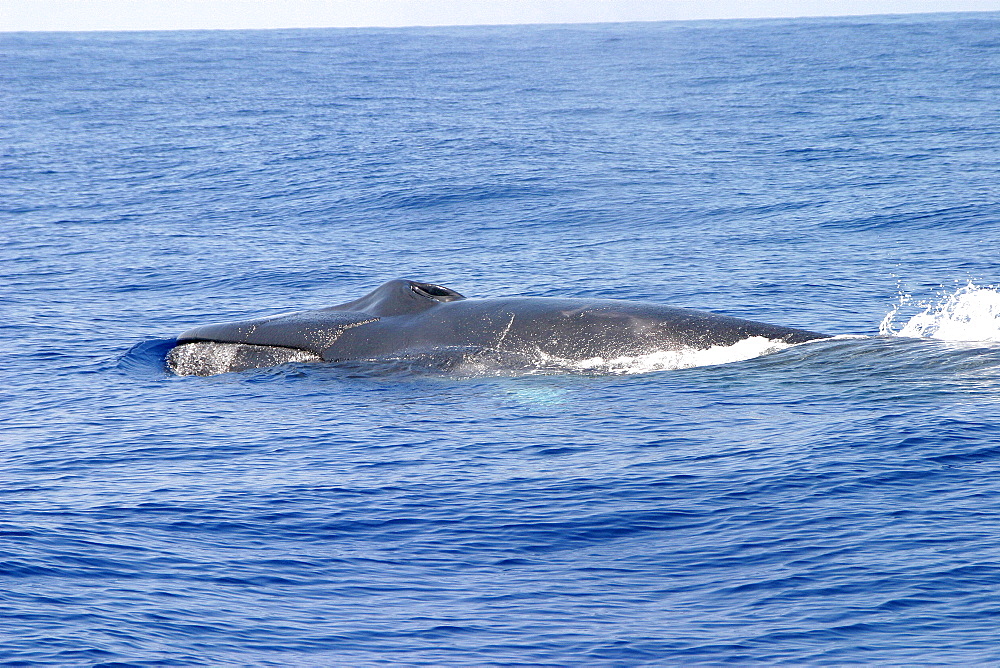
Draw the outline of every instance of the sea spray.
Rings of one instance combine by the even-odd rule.
[[[952,293],[943,294],[935,301],[917,301],[909,294],[900,294],[898,302],[887,314],[880,325],[880,335],[958,341],[1000,342],[1000,290],[993,286],[980,287],[970,282]],[[897,330],[895,325],[900,312],[912,306],[924,309],[912,316]]]

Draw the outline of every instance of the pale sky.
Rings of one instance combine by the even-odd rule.
[[[34,31],[218,29],[448,25],[539,23],[572,23],[741,18],[827,16],[972,11],[1000,11],[1000,0],[0,0],[0,31]]]

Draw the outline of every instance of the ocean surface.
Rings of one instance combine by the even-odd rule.
[[[0,664],[21,666],[352,665],[999,664],[1000,640],[1000,12],[882,17],[555,26],[0,35]],[[208,377],[175,376],[163,364],[175,336],[192,326],[349,302],[393,277],[440,283],[471,297],[528,296],[629,299],[693,308],[837,335],[769,353],[748,343],[721,349],[553,368],[444,370],[417,363],[298,364]]]

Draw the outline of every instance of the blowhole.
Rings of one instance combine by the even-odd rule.
[[[410,287],[413,292],[421,296],[443,302],[453,301],[461,299],[464,299],[463,295],[455,291],[440,285],[410,281]]]

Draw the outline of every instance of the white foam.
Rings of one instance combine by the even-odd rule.
[[[719,345],[704,349],[684,348],[676,350],[667,350],[632,356],[621,356],[612,358],[596,357],[580,360],[563,359],[540,354],[539,367],[543,369],[561,368],[580,372],[622,375],[637,374],[723,364],[750,359],[782,350],[794,345],[778,340],[773,340],[760,336],[753,336],[728,346]]]
[[[1000,342],[1000,291],[993,286],[979,287],[971,282],[952,293],[942,295],[938,300],[931,302],[916,302],[909,295],[901,294],[898,302],[883,320],[880,326],[880,335],[958,341]],[[898,331],[894,326],[900,311],[912,305],[923,309],[921,313],[914,314]]]

